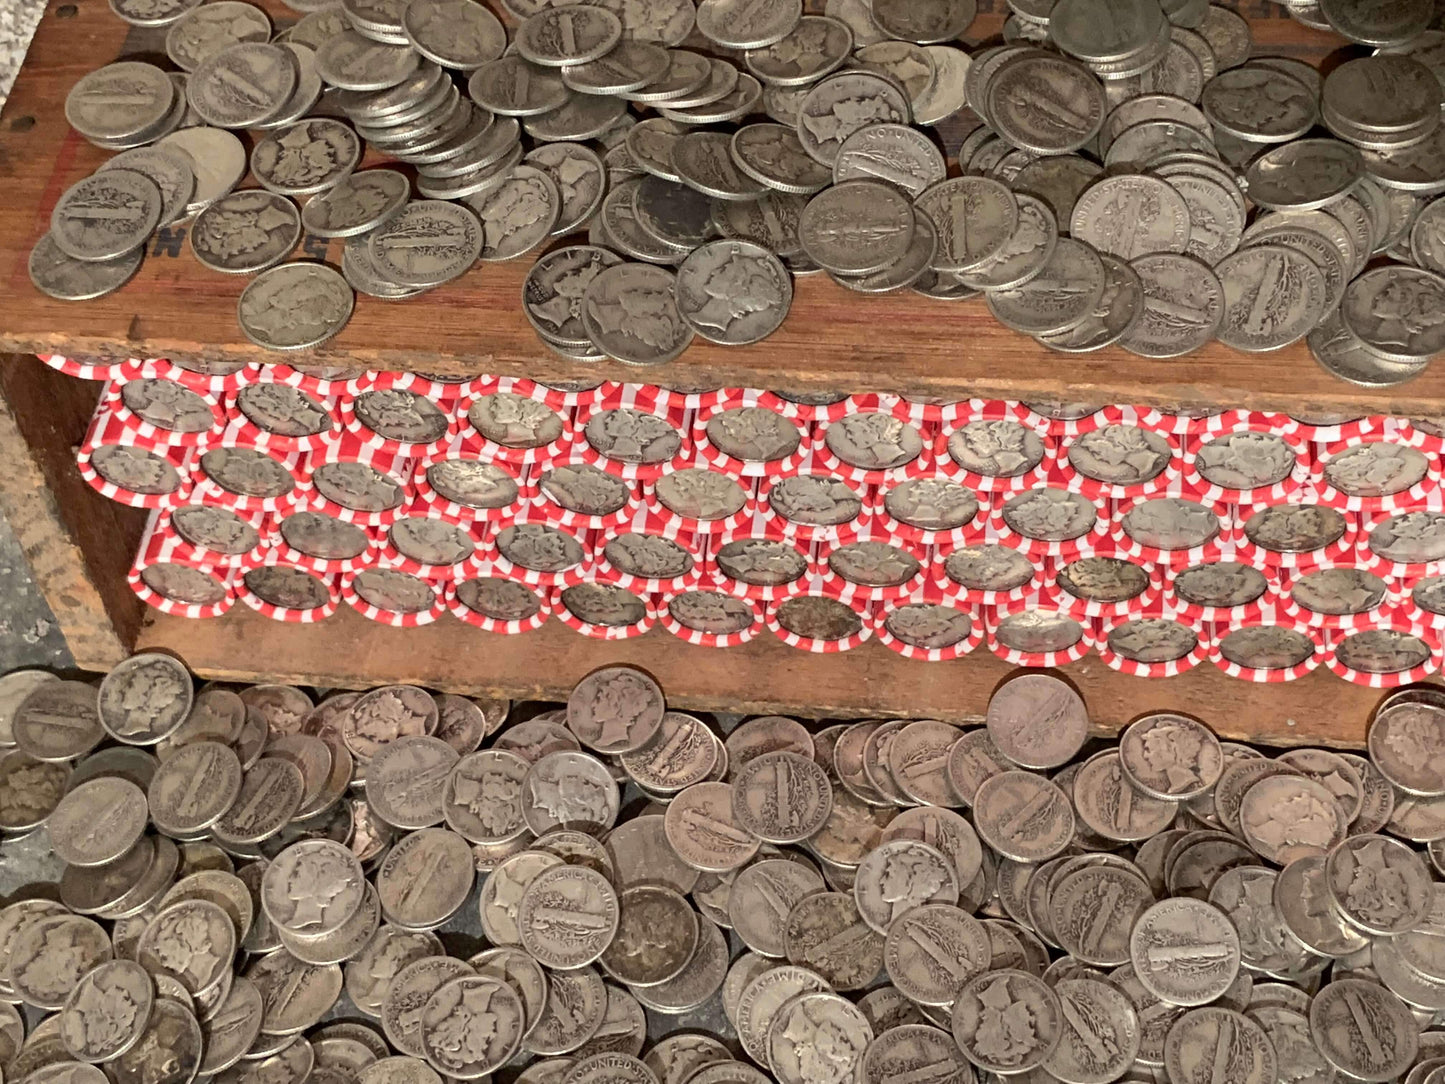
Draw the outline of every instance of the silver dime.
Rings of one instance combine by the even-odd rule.
[[[221,128],[244,128],[266,121],[285,107],[298,79],[297,61],[281,46],[251,42],[232,45],[205,59],[193,71],[187,86],[187,98],[191,107],[203,121]]]
[[[1106,108],[1103,89],[1096,78],[1083,66],[1066,59],[1025,53],[1012,56],[997,68],[987,85],[986,100],[980,105],[1004,138],[1014,145],[1037,153],[1058,154],[1077,150],[1091,140],[1103,124]]]
[[[1006,857],[1019,861],[1042,861],[1060,853],[1072,839],[1074,830],[1074,812],[1065,793],[1051,782],[1029,772],[1008,771],[987,779],[975,794],[973,802],[976,827],[982,839]]]
[[[991,313],[1008,327],[1030,334],[1056,334],[1069,331],[1083,323],[1094,310],[1105,289],[1105,272],[1099,253],[1083,242],[1069,238],[1059,238],[1052,251],[1037,272],[1020,286],[989,291],[987,301]]]
[[[611,357],[634,364],[656,364],[676,359],[691,342],[693,332],[678,312],[675,299],[675,275],[662,269],[639,264],[624,264],[601,271],[587,286],[582,315],[583,324],[593,342]],[[635,322],[632,312],[648,311],[649,319],[641,323]]]
[[[61,251],[48,231],[35,245],[28,258],[28,270],[32,283],[43,293],[58,300],[91,300],[113,292],[125,285],[139,268],[144,256],[143,246],[115,260],[99,261],[79,261]]]
[[[1009,189],[1000,182],[986,178],[969,176],[942,181],[923,192],[917,199],[917,207],[928,215],[938,232],[938,248],[933,267],[941,271],[968,271],[975,270],[1000,254],[1016,231],[1018,223],[1018,204]]]
[[[521,946],[546,966],[568,970],[584,966],[598,959],[619,931],[619,898],[606,877],[592,869],[568,865],[557,865],[539,873],[529,881],[517,907],[516,918]]]
[[[254,342],[268,349],[295,350],[315,346],[338,333],[350,317],[355,296],[343,276],[328,267],[307,263],[289,263],[270,268],[253,280],[241,294],[238,304],[238,316],[242,331]]]
[[[150,178],[161,191],[163,203],[159,224],[166,225],[183,219],[195,193],[196,181],[190,158],[175,148],[151,146],[124,152],[108,160],[100,167],[101,171],[117,168],[132,170]]]
[[[448,68],[469,71],[501,56],[507,43],[506,33],[500,21],[484,6],[471,0],[427,0],[418,4],[409,4],[402,18],[403,29],[412,47],[429,59]]]
[[[110,261],[126,255],[143,246],[160,221],[164,204],[160,189],[150,177],[131,169],[105,169],[74,184],[62,194],[52,210],[50,221],[50,238],[66,256],[83,261]]]
[[[197,261],[209,269],[229,273],[252,273],[274,266],[290,254],[301,235],[301,217],[292,201],[285,196],[257,190],[245,190],[224,196],[208,205],[197,218],[190,231],[190,244]]]
[[[482,252],[484,234],[476,215],[467,209],[441,200],[418,200],[407,204],[399,213],[368,235],[368,250],[380,270],[394,282],[414,287],[435,286],[464,274]]]
[[[378,227],[405,205],[410,187],[402,175],[390,170],[376,169],[350,175],[307,201],[301,211],[301,220],[308,233],[323,237],[351,237],[366,233]]]
[[[885,946],[885,966],[896,987],[911,999],[923,1004],[942,1006],[951,1004],[964,984],[975,975],[987,970],[992,959],[991,943],[983,924],[957,907],[945,904],[923,904],[909,910],[892,923],[888,930]]]
[[[1279,1065],[1276,1052],[1261,1025],[1248,1017],[1221,1006],[1195,1009],[1180,1016],[1169,1029],[1165,1047],[1164,1064],[1171,1080],[1199,1084],[1218,1076],[1242,1084],[1263,1084],[1276,1077]]]
[[[260,8],[233,0],[224,1],[205,5],[206,10],[194,9],[170,26],[165,36],[165,52],[177,66],[188,72],[194,71],[204,60],[231,45],[243,42],[267,42],[272,32],[270,20]]]
[[[271,133],[256,145],[251,154],[251,169],[261,184],[272,191],[294,196],[313,195],[331,188],[343,181],[357,165],[362,153],[362,143],[351,128],[337,121],[321,118],[301,121]]]
[[[1137,174],[1107,176],[1098,181],[1080,196],[1073,209],[1071,223],[1073,236],[1092,245],[1097,249],[1131,261],[1141,256],[1159,252],[1181,253],[1188,247],[1190,233],[1189,209],[1182,196],[1165,181],[1156,177]]]
[[[831,810],[832,794],[825,772],[812,760],[791,752],[776,752],[753,757],[736,776],[733,785],[733,818],[737,826],[769,842],[782,843],[798,842],[816,833],[826,821]]]
[[[827,16],[804,15],[787,35],[766,46],[747,50],[743,58],[749,71],[764,83],[782,86],[796,86],[813,82],[842,64],[854,45],[852,33],[847,24]]]
[[[1239,936],[1225,915],[1209,903],[1185,897],[1160,901],[1141,915],[1130,936],[1130,956],[1141,984],[1158,998],[1170,1004],[1187,1006],[1204,1005],[1221,995],[1235,979],[1240,963]]]
[[[1357,1080],[1386,1080],[1401,1073],[1414,1059],[1419,1045],[1418,1034],[1408,1009],[1393,993],[1381,986],[1359,979],[1347,978],[1333,981],[1324,987],[1309,1008],[1310,1033],[1321,1054],[1337,1069]]]
[[[731,152],[738,167],[745,173],[769,187],[782,192],[807,195],[825,188],[835,174],[807,153],[796,130],[780,124],[755,123],[742,127],[732,135]]]
[[[1282,245],[1258,244],[1238,251],[1220,261],[1215,268],[1224,291],[1224,308],[1216,335],[1221,342],[1245,351],[1275,350],[1304,337],[1325,314],[1327,302],[1325,279],[1307,257]]]
[[[1143,312],[1137,324],[1118,341],[1124,349],[1142,356],[1160,358],[1176,357],[1198,348],[1212,338],[1224,316],[1224,291],[1218,277],[1204,264],[1189,257],[1172,253],[1157,253],[1136,258],[1131,265],[1142,281],[1144,292]]]
[[[1001,969],[975,976],[963,987],[951,1010],[950,1021],[953,1037],[967,1059],[979,1068],[989,1072],[1008,1074],[1024,1073],[1039,1066],[1055,1049],[1061,1041],[1064,1026],[1063,1012],[1059,996],[1041,979],[1023,970]],[[1009,1016],[1028,1018],[1031,1027],[1005,1042],[998,1042],[995,1033]]]

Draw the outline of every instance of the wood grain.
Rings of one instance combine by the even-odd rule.
[[[1115,349],[1077,357],[1054,354],[994,322],[981,301],[947,304],[909,293],[861,298],[816,275],[799,280],[793,310],[781,331],[756,347],[726,348],[698,341],[675,363],[642,369],[610,362],[582,367],[544,349],[521,314],[518,295],[531,260],[479,264],[460,280],[407,303],[359,297],[355,315],[340,337],[306,356],[320,363],[363,365],[374,370],[421,369],[450,374],[520,374],[553,381],[591,376],[683,387],[731,386],[897,392],[922,397],[1056,398],[1105,403],[1224,405],[1300,412],[1445,413],[1445,367],[1438,366],[1400,389],[1359,389],[1319,370],[1303,345],[1259,357],[1217,346],[1169,363],[1140,359]],[[108,157],[70,130],[63,117],[64,96],[79,77],[112,58],[161,56],[162,33],[129,29],[98,0],[49,5],[0,124],[0,189],[7,199],[0,230],[0,350],[284,361],[244,340],[235,322],[235,304],[246,279],[205,271],[190,254],[183,225],[160,233],[136,279],[115,295],[89,303],[62,303],[42,297],[27,280],[26,259],[60,193]],[[1317,61],[1340,41],[1289,20],[1276,5],[1253,0],[1248,6],[1259,53],[1285,53]],[[969,32],[973,42],[997,32],[1005,13],[1001,0],[991,0]],[[305,239],[297,256],[339,263],[341,244]],[[260,0],[282,26],[295,17],[277,0]]]
[[[33,357],[11,355],[0,358],[0,462],[0,508],[26,556],[33,577],[54,614],[78,667],[105,670],[127,656],[138,629],[143,605],[128,587],[126,577],[147,513],[109,501],[86,485],[75,466],[75,448],[83,437],[98,396],[99,385],[71,378],[46,367]]]
[[[842,654],[808,654],[788,646],[767,633],[732,649],[692,647],[659,628],[629,641],[588,640],[555,619],[531,633],[508,636],[481,631],[446,615],[434,624],[408,630],[376,624],[346,607],[315,625],[278,623],[239,604],[222,618],[200,622],[149,611],[137,648],[171,651],[202,677],[238,681],[275,681],[353,688],[409,682],[440,690],[521,699],[564,700],[579,678],[601,665],[633,664],[653,673],[675,706],[701,710],[788,714],[807,718],[928,717],[977,722],[995,688],[1018,669],[981,649],[960,660],[934,663],[905,659],[874,641]],[[1060,670],[1084,695],[1096,731],[1108,735],[1145,712],[1176,710],[1204,720],[1221,736],[1272,745],[1362,746],[1370,712],[1383,693],[1347,684],[1323,668],[1291,684],[1253,684],[1229,677],[1208,664],[1171,679],[1146,679],[1117,673],[1091,657]]]

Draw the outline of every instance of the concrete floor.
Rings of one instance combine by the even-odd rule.
[[[0,516],[0,674],[20,667],[70,668],[73,660],[51,612],[32,580],[28,563],[7,523]],[[44,8],[44,0],[0,0],[0,112],[3,107],[38,20]]]

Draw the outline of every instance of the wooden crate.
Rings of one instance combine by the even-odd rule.
[[[74,305],[44,298],[29,283],[25,262],[60,193],[109,157],[77,136],[63,120],[64,96],[79,77],[113,58],[162,53],[163,32],[130,29],[97,0],[49,3],[0,124],[0,187],[7,199],[0,226],[0,350],[17,351],[0,361],[0,500],[81,667],[104,669],[135,648],[172,650],[203,676],[243,680],[280,679],[341,688],[409,680],[442,689],[497,695],[559,697],[585,672],[608,661],[636,662],[654,672],[678,706],[787,712],[807,716],[977,716],[1011,668],[983,651],[947,664],[906,660],[873,641],[842,655],[806,655],[765,634],[745,646],[721,650],[690,647],[661,630],[621,643],[586,640],[556,622],[522,637],[490,635],[449,618],[415,631],[383,628],[346,609],[319,625],[281,625],[239,606],[222,619],[189,622],[146,609],[124,582],[146,516],[103,499],[83,484],[72,462],[99,388],[49,371],[30,355],[39,352],[277,360],[243,339],[234,308],[246,279],[207,272],[189,253],[184,225],[159,232],[136,279],[107,299]],[[600,378],[688,387],[733,386],[892,392],[952,400],[976,397],[1244,407],[1300,413],[1445,414],[1445,368],[1436,367],[1400,389],[1355,389],[1320,371],[1303,346],[1255,357],[1218,345],[1177,361],[1147,361],[1114,349],[1083,356],[1056,355],[994,322],[981,301],[946,304],[909,294],[862,298],[817,275],[799,280],[793,310],[780,332],[755,347],[727,348],[698,341],[675,363],[643,369],[609,362],[580,367],[542,349],[516,302],[528,261],[484,265],[420,300],[397,303],[362,297],[344,333],[306,357],[318,363],[458,374],[518,374],[545,380]],[[1098,728],[1111,731],[1146,710],[1176,708],[1204,719],[1222,734],[1281,744],[1359,745],[1378,693],[1346,684],[1324,670],[1292,683],[1255,686],[1204,667],[1174,679],[1148,680],[1119,675],[1091,657],[1062,671],[1084,692]],[[1259,50],[1317,61],[1341,43],[1284,18],[1282,7],[1251,0],[1247,8]],[[1002,0],[982,0],[972,40],[996,34],[1006,12]],[[340,243],[305,238],[296,256],[339,263]],[[296,16],[275,0],[258,0],[282,25]]]

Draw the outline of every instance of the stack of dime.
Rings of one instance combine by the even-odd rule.
[[[241,193],[215,204],[237,180],[228,164],[212,179],[209,147],[230,128],[270,129],[251,155],[254,175],[279,198],[311,197],[301,218],[323,236],[348,238],[341,270],[350,288],[382,299],[405,299],[447,283],[481,262],[524,258],[560,236],[571,241],[537,259],[523,289],[523,310],[544,344],[567,358],[653,365],[680,357],[696,337],[731,346],[759,342],[783,325],[792,302],[794,276],[820,270],[849,290],[878,294],[909,287],[938,300],[983,299],[998,321],[1063,353],[1116,345],[1146,358],[1177,358],[1216,340],[1241,351],[1270,351],[1307,338],[1322,366],[1348,380],[1383,385],[1410,378],[1444,345],[1435,322],[1413,317],[1445,301],[1428,230],[1412,238],[1417,196],[1445,190],[1438,47],[1425,0],[1377,13],[1338,1],[1296,0],[1290,11],[1380,51],[1321,73],[1294,59],[1252,55],[1248,25],[1227,9],[1196,0],[1016,2],[1003,40],[969,55],[955,45],[976,15],[962,0],[828,4],[820,15],[795,2],[756,10],[718,2],[509,4],[503,18],[474,0],[355,3],[310,14],[278,40],[260,9],[238,1],[154,10],[116,1],[120,17],[167,27],[167,55],[187,73],[183,95],[160,68],[126,60],[81,79],[66,104],[71,124],[99,145],[191,151],[192,181],[177,156],[119,161],[107,193],[139,173],[162,190],[159,216],[149,187],[104,196],[105,220],[81,213],[96,194],[76,193],[31,261],[35,280],[58,297],[93,297],[125,282],[151,229],[210,203],[191,236],[207,267],[267,274],[242,296],[240,323],[253,342],[279,350],[305,349],[338,332],[352,309],[343,281],[320,267],[275,267],[295,246],[298,209]],[[399,173],[372,170],[348,179],[364,147],[417,168],[416,193]],[[1420,270],[1387,265],[1362,275],[1368,258],[1383,251]],[[187,105],[203,127],[175,130]]]
[[[1202,721],[1165,710],[1143,715],[1109,743],[1090,743],[1088,707],[1067,683],[1043,673],[1019,674],[996,689],[980,728],[923,719],[817,724],[782,716],[706,718],[670,708],[663,690],[641,670],[608,666],[582,678],[564,706],[509,705],[392,686],[322,700],[286,685],[195,689],[183,665],[165,655],[128,658],[96,685],[25,672],[0,677],[0,854],[8,905],[0,909],[0,1062],[9,1081],[88,1081],[375,1084],[506,1078],[522,1084],[810,1084],[923,1079],[965,1084],[980,1072],[1075,1084],[1154,1079],[1270,1084],[1288,1074],[1367,1081],[1426,1079],[1445,1054],[1445,1033],[1432,1026],[1445,1001],[1437,879],[1445,866],[1445,694],[1419,687],[1384,697],[1367,731],[1367,756],[1304,747],[1275,755],[1216,737]]]

